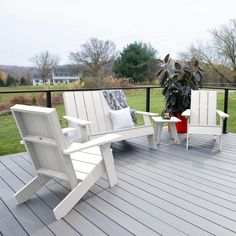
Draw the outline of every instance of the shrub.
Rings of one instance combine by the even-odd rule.
[[[102,81],[102,84],[104,88],[108,88],[123,87],[130,87],[131,85],[131,79],[127,78],[118,78],[120,79],[115,78],[112,76],[107,76],[109,77],[105,77]]]
[[[0,103],[0,112],[4,111],[8,111],[10,109],[11,105],[10,103]]]
[[[32,95],[32,104],[34,104],[40,106],[46,106],[46,93],[42,93],[44,92],[40,93],[39,93]],[[51,101],[53,105],[63,104],[61,103],[63,103],[63,99],[62,94],[63,93],[53,92],[51,94]]]
[[[68,85],[68,88],[71,89],[83,88],[85,85],[85,84],[82,80],[78,80]]]
[[[37,93],[36,96],[36,105],[43,106],[47,105],[46,104],[46,94],[44,93]]]
[[[51,101],[53,105],[56,105],[64,103],[63,102],[63,98],[62,93],[53,92],[51,95]]]
[[[100,78],[96,77],[88,76],[86,76],[83,80],[85,84],[85,87],[88,88],[99,88],[101,87],[101,83]]]
[[[127,87],[131,86],[131,79],[127,78],[118,78],[120,79],[115,78],[112,76],[108,76],[101,79],[97,77],[85,77],[84,79],[85,87],[88,88],[110,88],[123,87]]]
[[[20,95],[22,96],[18,96],[11,99],[10,102],[11,105],[18,104],[25,104],[29,105],[32,104],[32,100],[31,96],[27,95]]]

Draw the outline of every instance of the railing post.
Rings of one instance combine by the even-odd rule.
[[[146,112],[150,112],[150,88],[146,88]]]
[[[224,96],[224,112],[227,113],[228,111],[228,94],[229,90],[227,89],[225,89]],[[224,134],[228,133],[227,130],[227,118],[225,118],[223,122],[223,132]]]
[[[51,91],[46,91],[46,97],[47,103],[47,107],[51,108],[52,107],[51,98]]]

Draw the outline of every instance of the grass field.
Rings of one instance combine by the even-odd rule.
[[[0,116],[0,156],[18,152],[24,151],[23,145],[19,145],[20,137],[14,121],[12,115],[8,113]],[[139,90],[141,89],[137,90],[125,91],[128,100],[129,106],[137,110],[145,111],[146,100],[145,99],[145,90]],[[228,131],[236,133],[236,93],[229,93],[229,108],[228,112],[230,116],[228,123]],[[150,111],[160,113],[164,108],[164,97],[161,93],[161,89],[152,89],[151,94]],[[63,118],[64,112],[64,108],[63,104],[55,106],[57,110],[60,121],[62,127],[66,127],[66,122]],[[224,93],[218,93],[218,109],[223,109],[223,101]],[[10,94],[6,97],[0,94],[2,100],[7,101],[17,95]],[[141,119],[142,118],[138,117],[138,122],[142,123]],[[26,88],[19,87],[21,90]],[[9,90],[15,89],[14,87]],[[41,89],[38,86],[37,89]]]
[[[67,85],[62,84],[60,85],[39,86],[25,86],[7,87],[0,87],[0,92],[3,91],[23,90],[37,90],[54,89],[60,89],[67,88]],[[14,97],[22,95],[21,93],[16,94],[12,93],[8,93],[10,94],[0,94],[0,103],[6,102],[10,101]],[[28,96],[32,96],[33,93],[27,93]]]

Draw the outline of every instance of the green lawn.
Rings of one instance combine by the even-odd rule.
[[[6,87],[0,87],[0,92],[3,91],[23,90],[37,90],[54,89],[59,89],[68,88],[68,86],[64,84],[60,84],[62,85],[56,85],[38,86],[24,86]],[[19,93],[20,94],[9,93],[11,94],[0,94],[0,103],[7,102],[8,102],[13,98],[17,96],[23,95]],[[24,95],[31,96],[35,93],[26,93],[28,94],[24,94]]]
[[[20,137],[17,129],[15,123],[11,114],[0,115],[0,156],[1,156],[13,153],[25,151],[23,145],[19,145]],[[145,90],[131,90],[125,92],[128,100],[129,106],[137,110],[145,111],[146,99],[146,95]],[[230,118],[228,121],[228,132],[236,132],[236,93],[229,93],[229,109],[228,113],[230,114]],[[161,93],[161,89],[151,89],[151,107],[150,111],[160,113],[164,108],[164,98]],[[64,112],[64,105],[57,105],[56,107],[58,114],[62,127],[66,127],[66,122],[63,118]],[[223,108],[223,94],[219,93],[218,98],[218,108],[222,110]],[[142,122],[139,116],[138,118],[139,123]]]

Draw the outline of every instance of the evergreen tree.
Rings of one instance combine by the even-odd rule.
[[[20,85],[26,85],[27,83],[26,79],[23,77],[21,77],[20,80]]]
[[[134,42],[126,47],[117,59],[115,60],[113,70],[115,74],[118,78],[126,77],[127,78],[131,78],[136,82],[142,82],[146,80],[151,78],[151,73],[154,73],[153,69],[154,63],[155,65],[157,51],[148,44],[143,43],[139,42]]]
[[[3,81],[0,77],[0,87],[4,87],[5,85],[4,79]]]
[[[16,81],[14,77],[10,75],[8,75],[6,81],[6,85],[7,87],[11,86],[15,86],[16,85]]]

